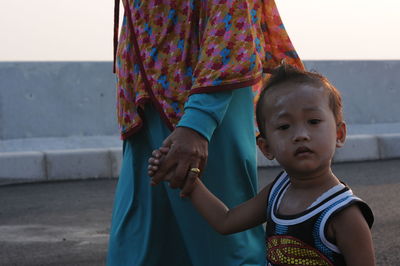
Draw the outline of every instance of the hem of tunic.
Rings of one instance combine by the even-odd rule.
[[[140,121],[139,123],[135,124],[130,128],[123,132],[121,132],[121,140],[126,140],[130,137],[134,135],[136,133],[142,128],[143,124],[144,123]]]
[[[238,89],[254,85],[258,83],[261,80],[262,76],[258,76],[258,77],[248,80],[240,82],[227,84],[222,85],[210,86],[201,87],[192,89],[189,94],[189,95],[203,93],[209,93],[222,91]]]

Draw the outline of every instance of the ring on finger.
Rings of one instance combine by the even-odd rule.
[[[192,168],[191,167],[189,171],[194,173],[199,174],[201,171],[199,168],[195,167]]]

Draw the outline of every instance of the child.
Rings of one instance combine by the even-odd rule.
[[[196,208],[217,231],[223,234],[230,234],[248,229],[266,222],[267,265],[375,265],[374,251],[370,231],[373,221],[373,215],[368,205],[354,195],[348,186],[341,182],[332,172],[331,163],[336,147],[343,147],[346,135],[346,126],[342,116],[342,106],[340,93],[326,78],[318,74],[299,70],[284,64],[273,73],[261,95],[255,111],[260,131],[257,143],[264,155],[271,160],[275,158],[285,170],[255,197],[230,210],[206,188],[198,177],[193,191],[188,196]],[[154,152],[149,162],[149,175],[153,176],[162,160],[162,155],[168,152],[168,147],[163,147]]]

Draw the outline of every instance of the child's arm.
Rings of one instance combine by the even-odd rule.
[[[371,266],[375,265],[375,257],[371,234],[371,232],[360,210],[355,204],[337,213],[328,226],[328,235],[330,231],[336,240],[337,245],[344,256],[347,265],[354,266]]]
[[[230,210],[229,210],[225,204],[209,191],[199,178],[197,178],[194,184],[195,186],[192,192],[188,195],[180,195],[183,196],[188,196],[191,200],[193,205],[215,230],[222,234],[229,234],[246,230],[265,222],[266,218],[267,199],[269,190],[271,185],[266,186],[260,193],[253,198]],[[161,147],[160,149],[153,151],[151,158],[149,160],[148,173],[151,178],[154,175],[162,161],[164,155],[169,151],[168,147]],[[152,181],[152,185],[156,185]]]
[[[267,186],[253,198],[237,206],[232,209],[228,209],[228,207],[206,188],[204,184],[197,178],[195,188],[189,196],[194,206],[200,213],[216,231],[222,234],[230,234],[246,230],[261,224],[266,221],[266,217],[267,199],[270,185]]]

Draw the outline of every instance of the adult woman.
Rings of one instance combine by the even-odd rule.
[[[229,205],[239,203],[253,196],[257,191],[256,156],[253,110],[253,89],[259,85],[265,72],[274,67],[284,59],[289,63],[302,67],[283,27],[274,1],[214,0],[202,1],[180,0],[126,0],[124,4],[125,10],[124,21],[119,40],[116,64],[118,99],[118,119],[124,144],[123,164],[117,188],[111,228],[108,261],[109,265],[259,265],[265,261],[265,252],[262,248],[263,232],[261,227],[231,236],[219,236],[201,219],[189,203],[180,198],[178,192],[167,190],[165,186],[150,187],[147,172],[147,161],[152,151],[164,144],[172,148],[154,178],[156,182],[169,178],[171,187],[183,187],[183,193],[191,190],[191,183],[196,175],[201,175],[204,183]]]

